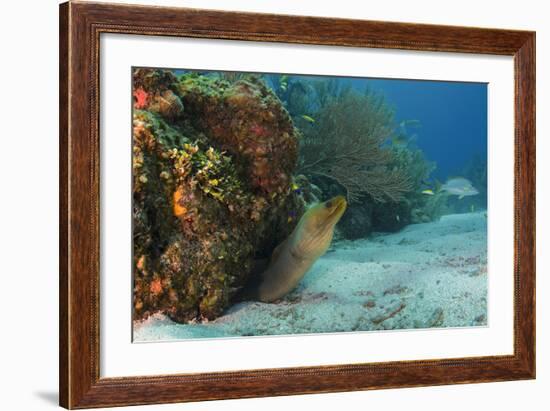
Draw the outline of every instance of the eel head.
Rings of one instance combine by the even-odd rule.
[[[346,209],[347,205],[345,197],[341,196],[336,196],[327,201],[315,205],[309,208],[302,217],[292,237],[292,248],[293,254],[301,258],[308,259],[316,259],[325,253],[329,246],[333,236],[334,227],[340,219]]]

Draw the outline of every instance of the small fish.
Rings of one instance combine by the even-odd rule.
[[[426,189],[424,190],[420,193],[427,195],[433,195],[435,194],[433,190],[429,189]]]
[[[315,123],[315,119],[307,115],[304,114],[300,116],[302,117],[302,118],[307,121],[311,123]]]
[[[446,192],[452,195],[457,195],[461,199],[467,196],[471,196],[479,194],[479,191],[474,187],[470,181],[465,178],[461,177],[454,178],[448,179],[446,183],[441,186],[441,190]]]
[[[288,82],[288,76],[286,75],[282,75],[280,79],[280,86],[281,90],[285,91],[287,90]]]
[[[396,215],[396,218],[397,222],[400,222],[400,216],[398,215]]]
[[[302,189],[296,183],[292,183],[291,185],[291,189],[294,193],[299,194],[303,193],[302,192]]]
[[[473,213],[475,210],[475,206],[472,204],[470,208],[470,211]]]
[[[408,139],[406,134],[402,133],[399,133],[395,135],[391,138],[392,145],[397,146],[405,146],[407,145],[409,140]]]

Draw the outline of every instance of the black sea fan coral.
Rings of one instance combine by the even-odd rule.
[[[304,137],[301,142],[298,172],[309,177],[318,177],[330,179],[342,186],[347,192],[348,201],[355,202],[368,193],[376,202],[399,201],[412,189],[412,184],[406,173],[395,165],[392,151],[384,145],[393,133],[393,112],[384,101],[382,97],[369,91],[361,94],[350,89],[344,89],[335,96],[319,98],[319,109],[315,116],[315,123],[304,132]]]

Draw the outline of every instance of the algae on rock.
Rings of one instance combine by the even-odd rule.
[[[297,133],[288,114],[274,94],[259,80],[249,78],[230,83],[224,80],[187,73],[178,78],[169,71],[144,69],[136,69],[134,73],[133,168],[134,274],[134,320],[143,319],[156,312],[162,312],[179,322],[211,320],[220,315],[231,303],[232,299],[250,276],[255,259],[269,256],[274,247],[290,233],[303,212],[303,200],[292,188],[292,176],[297,160]]]

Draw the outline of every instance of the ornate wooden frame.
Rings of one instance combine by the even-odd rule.
[[[526,379],[535,378],[535,32],[275,15],[211,11],[191,9],[70,2],[60,5],[60,405],[69,408],[81,408],[298,394]],[[149,377],[100,378],[99,367],[99,108],[99,60],[100,34],[105,32],[166,36],[265,41],[412,50],[493,54],[513,56],[515,64],[515,245],[514,355],[503,356],[312,367],[170,375]]]

